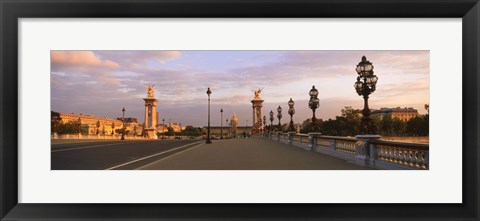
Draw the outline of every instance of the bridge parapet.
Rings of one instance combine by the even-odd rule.
[[[401,142],[385,141],[378,140],[376,141],[372,141],[370,145],[375,151],[372,157],[374,158],[376,164],[385,164],[384,167],[387,167],[391,164],[407,168],[425,169],[429,168],[429,144],[405,143]]]
[[[367,141],[353,137],[328,136],[317,133],[307,134],[283,133],[276,133],[269,136],[272,139],[284,143],[293,145],[305,149],[347,160],[365,166],[382,169],[429,169],[429,145],[425,144],[401,142],[378,140],[373,139]],[[357,159],[363,159],[360,161]]]

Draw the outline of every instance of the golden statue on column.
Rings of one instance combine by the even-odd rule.
[[[147,97],[150,98],[154,98],[154,94],[155,86],[153,85],[148,85],[147,90]]]
[[[252,91],[254,91],[254,97],[252,101],[251,100],[253,111],[252,129],[251,134],[261,133],[263,128],[262,115],[263,100],[260,97],[260,93],[264,90],[259,88]]]
[[[158,113],[156,110],[156,104],[158,100],[154,97],[154,93],[155,87],[154,85],[148,85],[147,90],[147,98],[142,98],[145,102],[145,116],[144,121],[145,119],[144,128],[144,136],[151,139],[157,139],[157,133],[156,128],[158,120]]]

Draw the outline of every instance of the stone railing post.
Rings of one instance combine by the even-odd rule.
[[[369,166],[374,167],[375,167],[375,162],[376,148],[376,144],[370,142],[369,145]]]
[[[297,133],[295,132],[288,132],[288,144],[292,144],[293,142],[293,136]]]
[[[310,150],[315,151],[316,151],[317,141],[317,139],[316,138],[322,134],[318,132],[310,132],[312,133],[308,133],[310,140],[310,146],[309,144]]]
[[[356,136],[357,140],[355,144],[356,149],[355,162],[357,164],[362,166],[366,166],[369,165],[370,161],[371,154],[370,153],[370,142],[374,140],[380,139],[382,137],[379,135],[358,135]],[[371,153],[374,154],[374,153],[375,152]],[[374,161],[374,156],[373,159]]]
[[[333,149],[331,150],[336,150],[336,140],[335,139],[331,139],[330,144],[332,146],[329,146]]]

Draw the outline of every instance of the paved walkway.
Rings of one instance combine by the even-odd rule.
[[[141,169],[154,170],[160,169],[173,170],[355,170],[370,169],[372,168],[358,166],[340,159],[305,150],[294,146],[262,138],[251,138],[247,139],[213,140],[213,144],[202,144],[158,161],[144,167]]]

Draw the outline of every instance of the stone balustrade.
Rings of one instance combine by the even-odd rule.
[[[326,136],[319,133],[302,134],[290,133],[276,133],[269,136],[272,139],[280,142],[289,144],[309,150],[347,160],[360,165],[381,169],[429,169],[429,144],[424,144],[399,142],[378,140],[378,137],[370,137],[366,136],[350,137]]]
[[[405,143],[401,142],[385,141],[378,140],[371,142],[371,146],[376,150],[373,157],[375,158],[377,164],[385,162],[386,165],[391,164],[400,165],[403,167],[409,168],[428,169],[429,167],[429,144]]]

